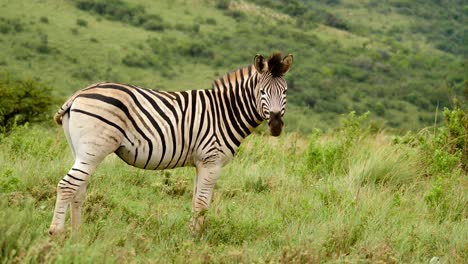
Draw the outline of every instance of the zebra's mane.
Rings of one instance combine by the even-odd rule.
[[[243,76],[244,80],[246,80],[255,73],[253,65],[249,65],[229,72],[214,81],[213,85],[213,89],[221,89],[230,83],[230,84],[234,84],[238,78],[238,77]]]
[[[257,72],[252,64],[229,72],[214,81],[213,86],[214,89],[220,89],[224,87],[229,83],[234,84],[236,80],[239,76],[243,76],[244,80],[248,79]],[[268,65],[268,69],[274,77],[282,77],[288,65],[283,64],[282,54],[280,52],[276,52],[271,55],[267,60]]]

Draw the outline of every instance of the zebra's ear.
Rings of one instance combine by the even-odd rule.
[[[293,62],[293,55],[291,54],[289,54],[283,58],[282,63],[282,74],[284,74],[288,72],[292,66]]]
[[[254,66],[255,68],[258,72],[263,74],[264,73],[268,70],[268,64],[265,60],[263,56],[259,54],[257,54],[254,59]]]

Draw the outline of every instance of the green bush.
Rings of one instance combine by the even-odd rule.
[[[163,60],[168,62],[172,61],[171,56],[173,59],[173,55],[177,55],[177,51],[178,47],[176,47],[177,40],[175,38],[163,37],[161,38],[148,38],[147,43],[149,47],[155,55],[157,55],[159,59],[163,59]]]
[[[216,19],[212,18],[207,18],[205,22],[206,24],[211,25],[216,25],[217,23]]]
[[[457,108],[453,110],[449,110],[448,108],[444,108],[445,125],[447,128],[447,144],[445,145],[447,152],[453,155],[461,157],[457,165],[467,173],[468,168],[468,111]]]
[[[327,14],[324,22],[326,23],[324,24],[338,29],[345,30],[349,30],[349,26],[341,19],[332,14],[328,13],[330,14]]]
[[[165,27],[163,19],[158,15],[152,14],[150,15],[146,15],[141,18],[142,20],[141,26],[147,30],[156,31],[163,31]]]
[[[217,0],[216,6],[218,9],[225,10],[229,9],[230,1],[231,0]]]
[[[153,58],[155,56],[150,56],[133,52],[134,53],[128,54],[122,59],[122,63],[130,67],[142,68],[146,68],[156,66],[158,66],[158,61]]]
[[[70,30],[73,35],[78,35],[79,33],[79,32],[78,28],[71,28]]]
[[[468,168],[468,113],[460,108],[456,108],[452,110],[445,108],[444,113],[445,122],[442,126],[431,129],[425,129],[415,135],[408,133],[402,137],[395,137],[394,143],[399,144],[408,144],[418,146],[424,152],[424,160],[427,166],[427,175],[444,175],[449,174],[458,168],[466,172]]]
[[[425,203],[430,214],[437,222],[441,223],[445,221],[459,221],[463,219],[466,212],[466,201],[464,197],[460,197],[458,192],[454,191],[454,185],[456,185],[456,181],[451,178],[447,177],[447,178],[438,177],[433,180],[429,190],[425,192],[424,199]]]
[[[49,22],[48,17],[44,16],[40,17],[40,22],[46,24],[50,23]]]
[[[32,80],[20,80],[14,79],[9,76],[4,74],[0,74],[0,129],[4,132],[8,131],[15,126],[30,122],[42,121],[49,117],[51,104],[55,103],[52,95],[51,94],[51,88]]]
[[[209,48],[211,47],[207,47],[206,43],[200,42],[194,42],[188,46],[184,51],[185,54],[193,58],[204,59],[209,61],[214,58],[214,52]]]
[[[47,54],[51,53],[52,49],[53,48],[50,48],[48,40],[48,35],[46,34],[41,34],[39,35],[40,41],[38,45],[37,43],[36,51],[42,54]]]
[[[82,27],[86,27],[88,26],[88,22],[86,20],[82,19],[77,19],[76,23],[77,25]]]
[[[458,108],[451,110],[445,107],[444,112],[445,121],[444,125],[434,130],[433,135],[429,134],[424,138],[420,138],[421,146],[425,151],[427,158],[427,162],[432,173],[450,173],[454,168],[459,168],[467,172],[468,160],[467,152],[468,136],[468,113]]]
[[[0,33],[4,34],[13,33],[18,33],[23,31],[24,30],[24,26],[22,22],[18,19],[11,19],[0,17]]]
[[[341,126],[332,134],[334,135],[333,139],[325,142],[320,142],[320,133],[315,132],[310,139],[308,148],[306,152],[306,159],[307,166],[312,173],[316,175],[324,175],[344,173],[348,170],[348,159],[350,155],[350,151],[354,145],[358,143],[362,137],[368,134],[369,130],[362,127],[369,114],[368,112],[358,117],[355,112],[350,112],[347,117],[341,119]]]

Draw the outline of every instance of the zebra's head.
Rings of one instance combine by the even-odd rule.
[[[258,112],[264,120],[268,120],[269,129],[272,136],[280,136],[284,122],[282,120],[285,113],[287,84],[283,76],[288,72],[292,65],[293,61],[293,56],[290,54],[282,58],[280,53],[275,53],[266,60],[262,55],[256,55],[254,59],[254,66],[259,75],[257,85],[255,88],[255,93],[257,108]]]

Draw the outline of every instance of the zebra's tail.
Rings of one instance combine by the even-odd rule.
[[[54,116],[54,120],[58,125],[62,125],[62,118],[65,113],[67,113],[72,104],[75,97],[72,97],[64,103],[60,109]]]
[[[76,92],[70,97],[67,100],[61,107],[54,116],[54,118],[55,122],[59,125],[62,125],[62,118],[69,110],[73,103],[76,98],[77,97],[85,91],[94,88],[99,87],[100,84],[103,84],[101,83],[96,83]]]

